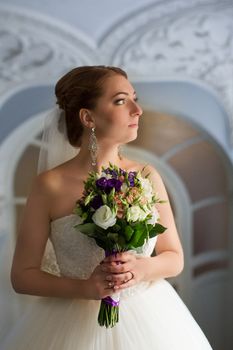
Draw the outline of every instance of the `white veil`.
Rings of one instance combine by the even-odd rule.
[[[37,173],[39,174],[44,171],[48,170],[74,157],[79,152],[79,148],[76,148],[70,145],[68,141],[65,120],[64,112],[57,107],[53,107],[45,116],[41,147],[40,148],[38,164]]]
[[[44,126],[41,143],[38,162],[37,173],[39,174],[56,166],[74,157],[78,153],[79,149],[72,147],[68,141],[65,120],[64,112],[56,106],[46,114],[44,122]],[[42,260],[41,269],[52,274],[56,275],[60,275],[60,271],[57,262],[55,253],[52,245],[50,239],[47,242],[44,255]]]

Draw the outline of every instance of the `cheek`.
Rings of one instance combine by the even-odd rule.
[[[115,120],[113,119],[115,118],[109,117],[103,117],[100,123],[100,127],[103,128],[107,128],[107,129],[111,128],[116,124],[117,124]]]
[[[124,125],[125,123],[125,118],[121,118],[119,114],[117,113],[112,113],[108,114],[102,114],[102,116],[100,116],[98,125],[102,128],[119,128],[119,125]]]
[[[116,108],[112,108],[112,106],[105,106],[105,108],[99,109],[96,115],[96,125],[99,130],[101,133],[105,131],[106,133],[106,131],[111,133],[112,132],[119,132],[120,128],[126,126],[128,122],[127,117],[125,111],[121,110],[121,108],[117,109]]]
[[[119,131],[119,123],[117,127],[116,118],[115,120],[111,114],[111,116],[102,114],[96,121],[96,127],[97,135],[101,136],[100,137],[108,135],[109,136],[115,134],[118,129]]]

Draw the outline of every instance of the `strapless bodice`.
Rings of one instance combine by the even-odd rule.
[[[105,255],[104,250],[97,245],[94,239],[87,236],[80,231],[73,227],[76,225],[82,223],[81,217],[75,214],[71,214],[54,220],[51,223],[51,229],[50,238],[56,257],[56,262],[60,275],[74,278],[87,279],[91,274],[97,265],[104,259]],[[136,249],[134,253],[141,256],[149,256],[152,254],[157,238],[156,236],[147,242],[141,247]],[[129,289],[131,290],[131,294],[136,287],[140,288],[140,286],[138,285],[124,290],[125,294],[129,293]],[[145,283],[141,283],[141,287],[145,287]],[[56,266],[50,262],[49,262],[50,266]]]

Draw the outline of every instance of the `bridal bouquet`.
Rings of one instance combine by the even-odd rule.
[[[82,223],[74,226],[88,236],[94,238],[98,246],[104,249],[106,256],[129,250],[135,249],[144,245],[148,239],[164,232],[167,229],[159,223],[159,215],[154,203],[163,203],[153,191],[152,182],[148,179],[149,173],[143,178],[140,171],[126,171],[109,162],[109,167],[106,168],[102,167],[102,173],[90,172],[86,181],[84,181],[84,189],[82,198],[76,202],[74,212],[82,218]],[[99,326],[112,327],[119,321],[119,293],[101,300],[101,303],[98,318]]]

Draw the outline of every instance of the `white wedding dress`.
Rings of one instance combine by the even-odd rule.
[[[208,350],[212,349],[206,337],[186,306],[169,282],[163,279],[152,282],[143,282],[121,292],[119,322],[115,327],[107,329],[98,325],[97,318],[101,301],[91,300],[66,299],[56,298],[36,298],[32,305],[9,333],[5,343],[1,346],[1,350],[154,350]],[[73,214],[51,221],[51,237],[61,275],[84,279],[88,278],[97,264],[104,258],[104,251],[96,245],[95,241],[74,229],[74,225],[81,222],[80,217]],[[141,254],[145,256],[151,256],[157,237],[154,237],[141,248],[137,250],[137,254]]]

